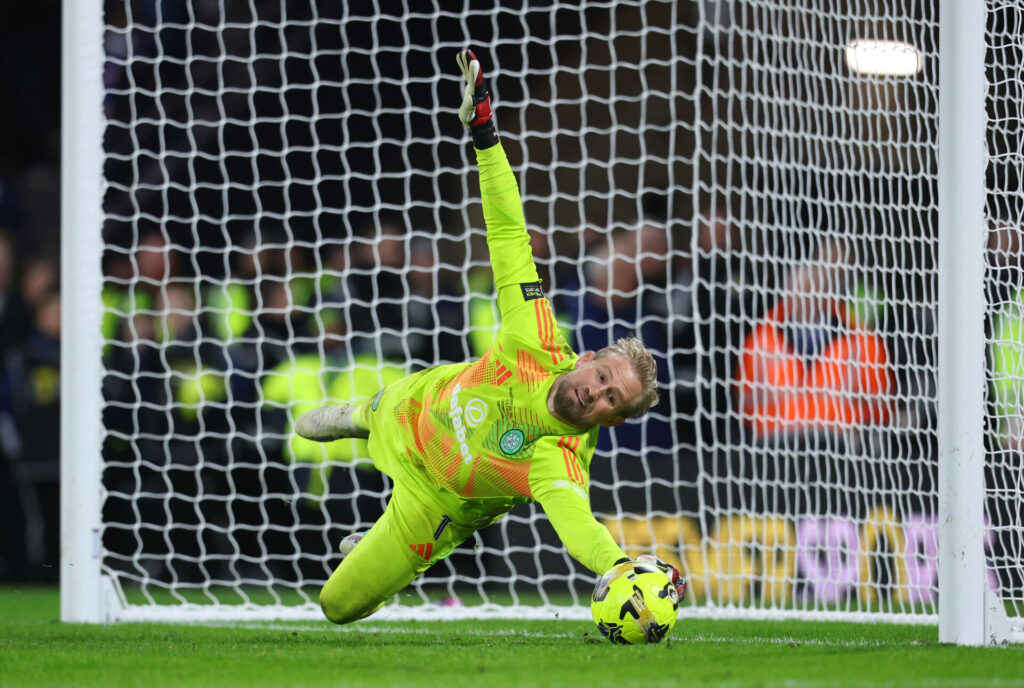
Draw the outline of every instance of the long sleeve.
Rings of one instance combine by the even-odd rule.
[[[589,508],[589,502],[567,491],[552,491],[546,494],[541,504],[550,522],[571,556],[596,574],[602,575],[612,568],[615,562],[627,556],[614,540],[607,528],[595,519]]]
[[[484,216],[487,228],[487,240],[495,282],[500,298],[502,289],[514,285],[539,282],[539,278],[534,261],[524,217],[517,182],[500,143],[485,150],[476,150]]]
[[[596,430],[583,436],[546,437],[538,443],[530,472],[530,484],[534,499],[541,504],[550,522],[571,556],[600,576],[611,569],[616,561],[626,556],[606,527],[596,520],[591,510],[589,499],[589,462],[583,458],[592,454],[597,435]]]
[[[489,148],[476,151],[480,172],[481,194],[491,263],[497,290],[498,305],[502,320],[498,341],[510,359],[507,365],[518,365],[525,360],[534,361],[538,371],[548,371],[572,366],[577,358],[558,325],[549,300],[544,295],[533,257],[516,180],[500,143]]]

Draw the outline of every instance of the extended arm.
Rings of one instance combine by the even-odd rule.
[[[619,560],[627,556],[614,540],[606,527],[595,519],[590,509],[589,500],[584,496],[577,493],[568,484],[566,480],[561,484],[556,483],[552,488],[537,496],[551,524],[570,555],[597,575],[603,575]]]
[[[459,53],[457,60],[466,80],[466,86],[463,103],[460,109],[460,119],[472,135],[480,173],[479,177],[488,244],[495,281],[499,294],[504,287],[539,281],[526,228],[517,182],[499,140],[491,108],[489,95],[479,62],[470,50]]]
[[[531,463],[530,484],[532,497],[541,504],[550,522],[571,556],[598,575],[604,575],[618,560],[627,557],[605,526],[593,516],[589,498],[589,477],[587,461],[580,457],[590,456],[597,441],[597,432],[595,428],[588,435],[556,437],[546,436],[538,440]]]

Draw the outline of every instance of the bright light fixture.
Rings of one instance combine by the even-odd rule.
[[[850,41],[845,51],[847,65],[854,73],[889,76],[908,76],[918,73],[923,67],[922,53],[910,43],[893,41],[862,39]]]

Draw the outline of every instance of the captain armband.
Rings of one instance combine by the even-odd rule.
[[[538,282],[522,283],[519,285],[522,292],[524,302],[525,301],[530,301],[542,298],[544,298],[541,282],[537,281]]]

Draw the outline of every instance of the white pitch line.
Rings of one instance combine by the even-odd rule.
[[[271,630],[350,633],[360,632],[402,634],[441,634],[446,632],[425,628],[406,628],[390,626],[372,625],[349,625],[334,627],[325,623],[324,625],[275,623],[245,623],[241,624],[235,623],[217,624],[213,625],[254,630]],[[569,638],[576,636],[572,633],[550,633],[515,630],[506,630],[486,631],[478,629],[456,630],[459,635],[484,636],[516,636],[546,638]]]
[[[698,634],[690,637],[676,636],[671,638],[674,642],[698,644],[736,644],[751,645],[755,644],[835,647],[848,648],[902,646],[909,643],[893,643],[873,639],[851,640],[837,640],[821,638],[773,637],[733,637]],[[326,624],[284,623],[272,623],[234,623],[222,624],[225,626],[255,630],[268,630],[318,632],[410,634],[416,635],[433,634],[443,634],[447,631],[426,628],[409,628],[399,626],[360,624],[333,627]],[[517,636],[535,638],[574,638],[579,636],[575,633],[554,633],[518,630],[503,630],[459,629],[456,633],[467,636]]]

